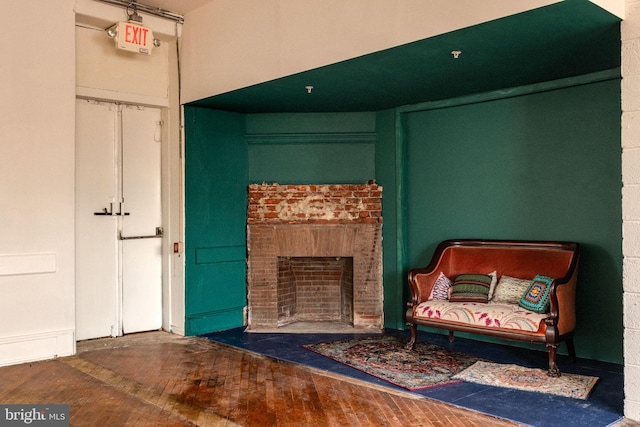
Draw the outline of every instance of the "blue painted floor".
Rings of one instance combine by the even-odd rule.
[[[532,426],[607,426],[623,418],[623,367],[620,365],[583,359],[579,359],[573,364],[568,357],[560,355],[557,362],[562,372],[600,377],[587,400],[558,397],[546,394],[466,383],[461,383],[410,392],[436,400]],[[202,336],[211,340],[268,356],[363,380],[383,386],[400,390],[406,390],[310,351],[303,349],[300,345],[363,336],[359,334],[244,333],[244,327]],[[449,343],[447,335],[419,332],[419,340],[500,363],[514,363],[519,365],[547,369],[547,356],[545,352],[478,341],[457,337],[453,343]],[[386,330],[387,334],[399,334],[408,337],[408,331]]]

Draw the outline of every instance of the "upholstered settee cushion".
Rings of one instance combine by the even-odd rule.
[[[449,298],[449,301],[456,302],[475,302],[484,303],[488,302],[488,297],[490,286],[492,279],[491,275],[481,274],[461,274],[456,277],[452,286]]]
[[[473,325],[535,332],[539,330],[540,324],[547,315],[526,310],[516,304],[508,304],[494,303],[490,304],[469,302],[463,303],[453,303],[449,301],[434,300],[421,303],[415,311],[416,317],[421,318],[439,319]]]
[[[435,282],[428,300],[448,300],[450,288],[452,284],[451,280],[445,275],[441,272]]]
[[[501,303],[518,304],[521,298],[531,283],[531,279],[526,279],[516,278],[504,275],[500,277],[500,278],[497,284],[491,301],[497,303]]]
[[[549,311],[550,302],[549,302],[551,286],[553,282],[553,279],[542,275],[537,275],[531,282],[527,289],[519,301],[519,305],[525,309],[540,313],[545,313]]]

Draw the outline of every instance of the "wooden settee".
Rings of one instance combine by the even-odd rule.
[[[556,361],[557,348],[560,342],[565,341],[571,358],[576,359],[572,336],[576,325],[575,302],[576,283],[578,271],[579,244],[571,242],[488,240],[447,240],[438,245],[428,266],[424,268],[416,268],[409,271],[408,280],[412,294],[406,313],[406,320],[411,332],[411,340],[407,346],[412,349],[416,342],[418,325],[449,330],[449,339],[453,342],[453,332],[457,331],[494,336],[499,338],[546,344],[548,351],[549,376],[561,376]],[[495,299],[482,302],[463,302],[438,299],[432,294],[436,280],[442,292],[442,281],[447,278],[454,283],[457,276],[471,274],[490,275]],[[502,279],[506,288],[507,279],[516,278],[529,281],[540,274],[547,278],[548,298],[548,309],[541,313],[530,312],[511,299],[509,304],[498,300],[498,291],[505,301],[504,292],[500,289]],[[453,300],[452,293],[453,285],[449,291],[449,299]],[[498,308],[499,314],[490,313]]]

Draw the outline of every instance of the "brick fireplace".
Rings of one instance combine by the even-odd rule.
[[[317,332],[328,331],[327,324],[340,324],[355,330],[380,331],[383,327],[382,240],[382,188],[372,181],[365,184],[308,185],[253,184],[249,187],[247,229],[248,267],[247,288],[248,300],[248,332],[255,332],[279,330],[286,331],[286,326],[302,322],[316,326]]]

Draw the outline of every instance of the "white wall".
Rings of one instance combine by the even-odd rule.
[[[0,365],[74,354],[75,348],[74,336],[75,318],[74,281],[74,177],[75,53],[73,0],[22,0],[3,3],[0,21],[4,39],[0,47],[3,59],[0,63],[0,118],[0,312]]]
[[[287,0],[216,0],[186,15],[182,50],[183,102],[193,101],[229,91],[407,43],[556,2],[556,0],[525,0],[517,1],[489,0],[482,1],[472,0],[406,0],[400,1],[378,0],[333,0],[313,1]]]
[[[598,5],[604,9],[617,16],[621,18],[625,18],[625,0],[591,0],[593,3]]]
[[[3,2],[0,25],[3,30],[2,58],[0,66],[0,186],[0,366],[69,355],[75,352],[75,296],[74,189],[76,66],[76,21],[98,26],[127,18],[124,9],[89,0],[21,0]],[[172,242],[181,240],[181,176],[179,136],[180,111],[177,90],[177,36],[181,30],[175,23],[155,17],[145,17],[145,25],[151,26],[166,43],[150,61],[161,62],[161,70],[152,77],[135,74],[136,67],[122,67],[112,71],[124,73],[121,78],[128,83],[121,93],[132,102],[155,104],[159,101],[169,107],[164,109],[165,133],[168,142],[163,148],[163,169],[166,191],[163,195],[166,237],[165,266],[165,329],[183,331],[183,276],[180,255],[171,254]],[[89,37],[99,33],[82,27],[79,50],[85,52],[79,59],[79,94],[110,99],[121,89],[110,85],[115,81],[91,68],[96,62],[86,63],[87,52],[97,45],[96,55],[115,50]]]
[[[640,0],[626,0],[626,17],[622,24],[622,179],[623,246],[624,328],[625,382],[625,417],[640,421]]]

